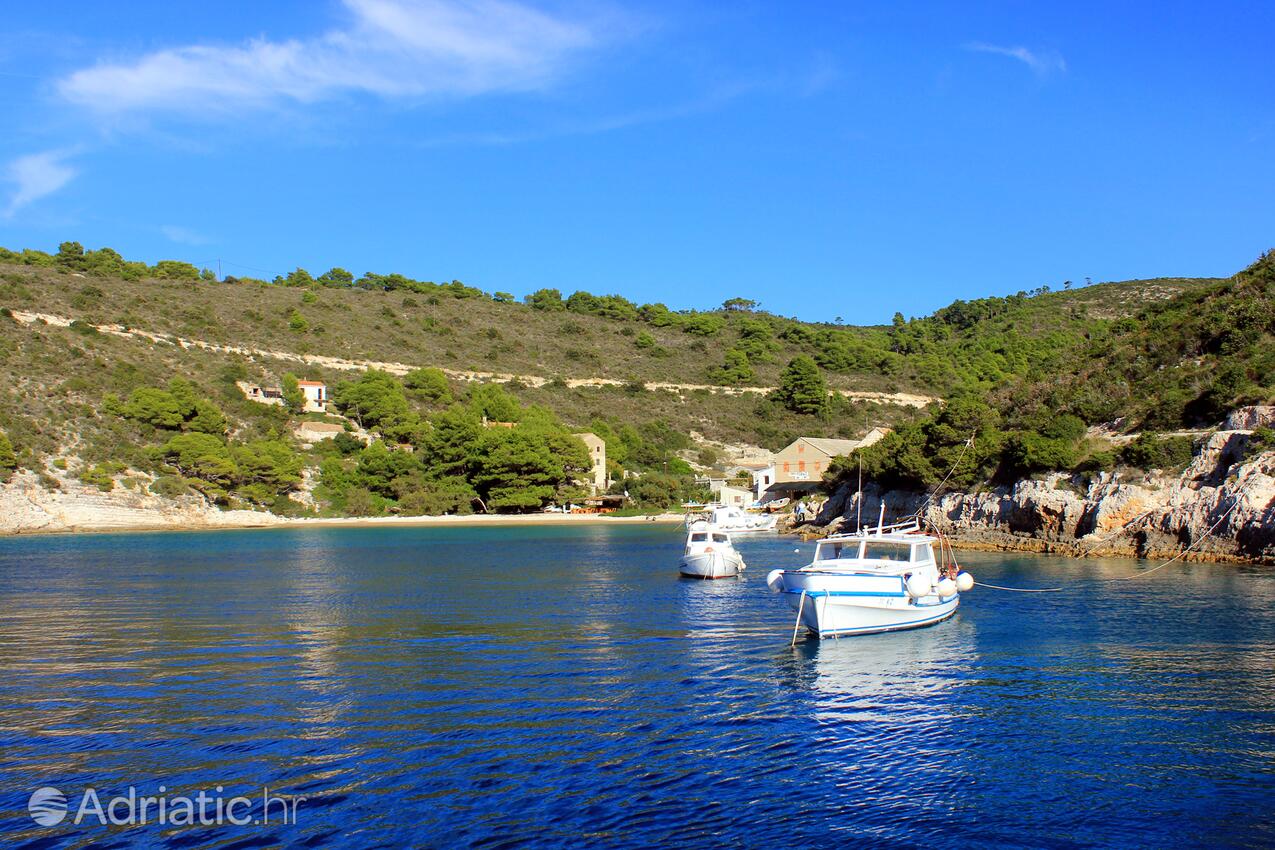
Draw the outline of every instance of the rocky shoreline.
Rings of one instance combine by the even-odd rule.
[[[935,495],[910,491],[883,491],[870,483],[861,494],[847,484],[830,497],[813,523],[784,529],[812,536],[853,530],[860,511],[866,525],[875,522],[883,502],[889,519],[921,514],[927,524],[944,532],[958,548],[1055,553],[1078,557],[1105,556],[1275,564],[1275,451],[1252,452],[1253,429],[1275,421],[1275,406],[1236,410],[1221,429],[1208,436],[1186,469],[1177,475],[1107,472],[1086,477],[1058,472],[1000,487]],[[122,475],[108,493],[61,471],[49,470],[44,477],[24,470],[0,487],[0,535],[79,532],[364,525],[539,523],[575,521],[648,521],[648,517],[611,518],[552,515],[453,517],[287,518],[261,511],[219,509],[194,494],[171,499],[149,492],[150,476],[133,472]],[[666,515],[657,519],[680,522],[680,515]]]
[[[852,486],[844,486],[831,497],[814,524],[817,534],[854,529],[861,503],[864,523],[874,522],[884,502],[887,518],[921,514],[926,523],[948,535],[961,548],[1059,553],[1071,556],[1111,556],[1275,564],[1275,451],[1249,452],[1252,429],[1231,427],[1211,434],[1181,475],[1148,475],[1126,472],[1100,473],[1088,478],[1059,472],[1005,486],[972,492],[940,493],[931,499],[925,492],[886,491],[869,484],[860,495]],[[1251,412],[1238,411],[1226,425],[1253,425]]]
[[[263,511],[241,510],[221,511],[196,495],[171,498],[151,493],[148,488],[151,477],[133,473],[124,475],[108,493],[66,474],[46,474],[44,479],[31,471],[19,471],[10,481],[0,486],[0,535],[108,531],[207,528],[244,528],[274,526],[285,519]]]

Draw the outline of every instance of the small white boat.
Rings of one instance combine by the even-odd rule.
[[[688,528],[696,522],[705,522],[718,529],[734,535],[775,531],[779,519],[777,515],[762,515],[749,513],[736,506],[717,504],[705,505],[703,510],[697,513],[688,514],[686,522]]]
[[[801,624],[818,637],[839,637],[916,628],[938,623],[956,613],[962,591],[969,591],[975,582],[970,574],[940,567],[932,547],[940,538],[923,533],[917,521],[889,526],[881,525],[852,534],[831,536],[818,542],[812,563],[799,569],[776,569],[767,576],[768,587],[784,596],[797,615],[793,638]]]
[[[691,523],[679,569],[682,575],[702,579],[728,578],[738,576],[746,567],[742,557],[734,548],[729,534],[712,526],[704,520]]]

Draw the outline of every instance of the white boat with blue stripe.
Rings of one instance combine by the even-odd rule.
[[[831,536],[818,541],[813,562],[799,569],[777,569],[768,574],[767,583],[772,590],[782,594],[797,613],[793,637],[802,625],[818,637],[840,637],[916,628],[936,624],[954,615],[959,605],[961,591],[969,591],[975,582],[970,574],[940,565],[935,556],[934,544],[939,543],[942,556],[941,538],[923,532],[917,520],[889,526],[881,525],[855,533]]]

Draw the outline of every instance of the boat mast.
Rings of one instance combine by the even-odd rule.
[[[863,463],[862,452],[858,451],[859,468],[857,503],[856,528],[856,534],[862,530],[861,520],[863,501],[863,488],[862,483]]]

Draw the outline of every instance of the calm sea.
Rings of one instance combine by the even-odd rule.
[[[356,529],[110,535],[0,540],[0,844],[17,847],[563,847],[1270,846],[1275,844],[1275,571],[1229,565],[1177,565],[1139,582],[1097,583],[1139,569],[1137,562],[965,554],[976,578],[1016,586],[1068,585],[1068,593],[1029,595],[974,589],[954,619],[927,630],[789,646],[792,611],[764,586],[767,569],[808,560],[811,546],[776,537],[740,543],[751,569],[744,580],[704,583],[677,579],[681,534],[668,526]],[[294,823],[193,825],[102,825],[91,808],[78,826],[73,821],[91,790],[103,807],[116,796],[124,818],[134,796],[251,798],[236,812],[260,820],[262,793],[296,802]],[[46,785],[63,793],[70,811],[56,826],[38,826],[27,811],[31,792]]]

